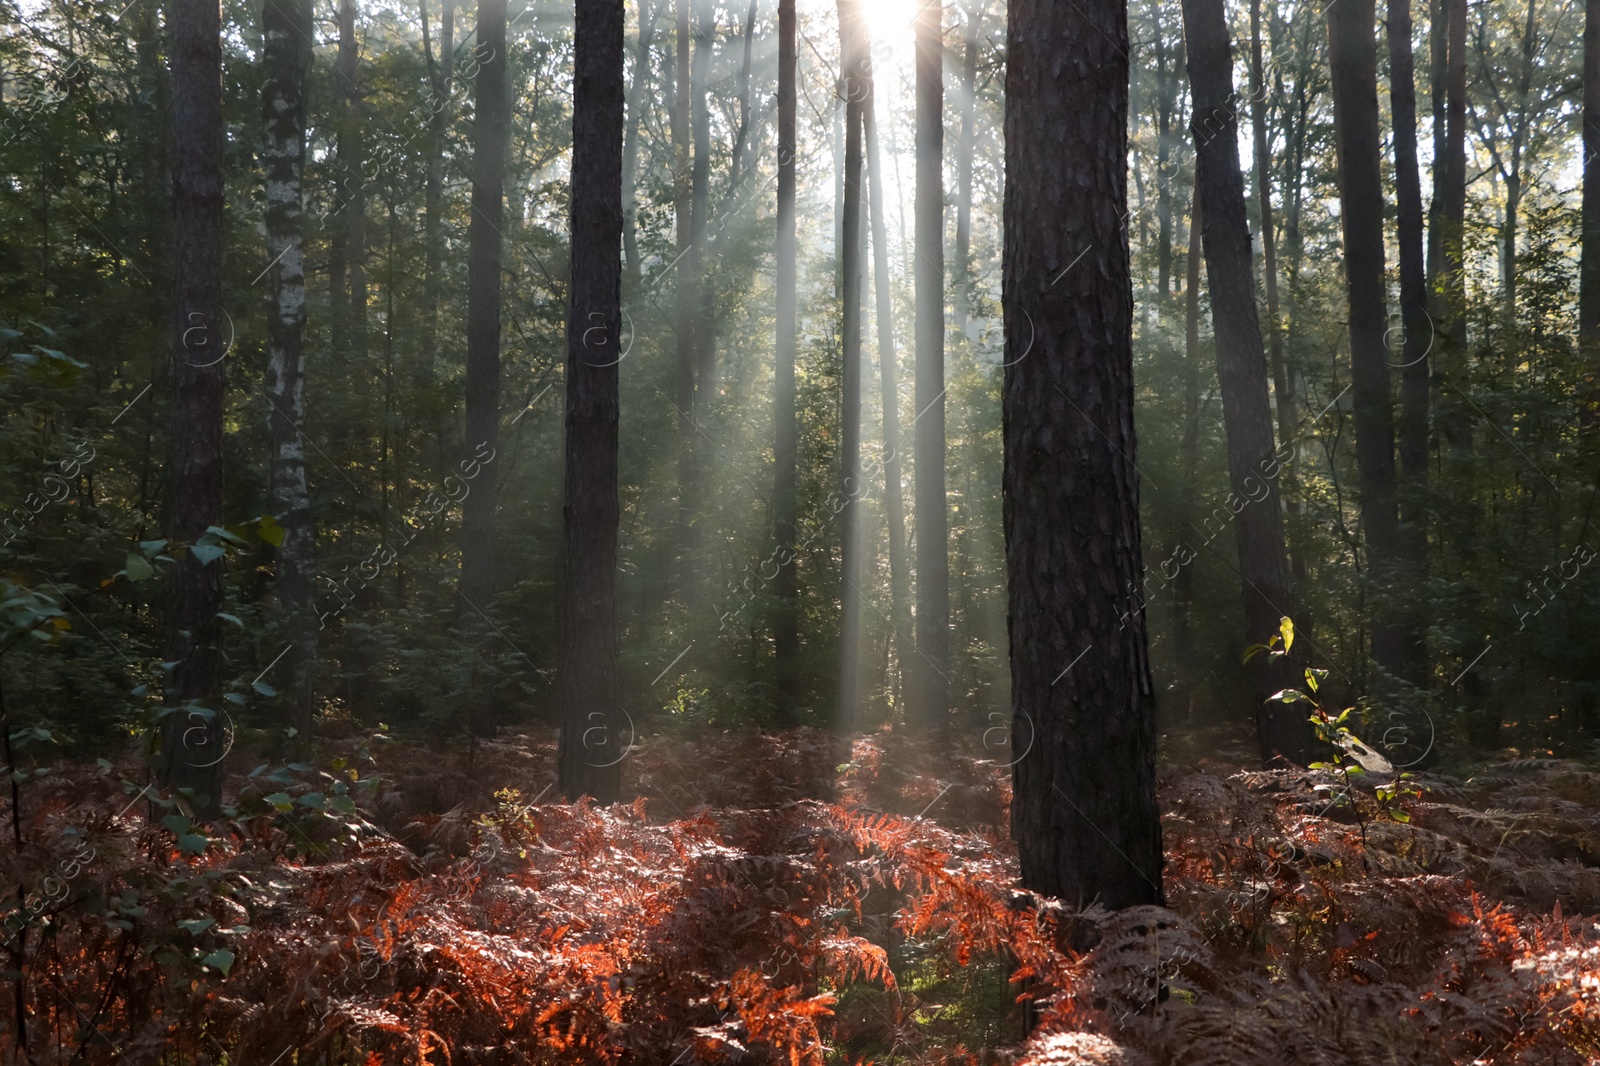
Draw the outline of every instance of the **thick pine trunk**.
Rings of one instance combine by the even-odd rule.
[[[949,585],[944,372],[945,312],[943,226],[943,0],[932,0],[920,8],[915,25],[916,133],[915,259],[915,399],[916,648],[909,712],[912,723],[943,732],[948,724]]]
[[[795,363],[797,290],[796,167],[797,100],[796,93],[797,28],[795,0],[779,0],[778,163],[776,263],[776,362],[774,392],[775,441],[774,530],[779,566],[774,588],[778,599],[774,628],[774,648],[782,673],[795,658],[799,649],[797,565],[795,551],[797,512],[797,440]]]
[[[227,330],[222,315],[223,137],[220,18],[217,0],[172,0],[168,17],[171,45],[174,304],[173,382],[169,533],[173,541],[190,547],[222,519],[223,480],[222,455]],[[224,735],[220,698],[223,681],[221,624],[217,616],[224,606],[223,558],[202,563],[191,548],[182,555],[176,568],[168,657],[174,664],[168,675],[166,703],[178,709],[164,718],[162,780],[170,788],[194,788],[193,808],[202,819],[215,817],[220,808]]]
[[[1133,410],[1132,293],[1125,222],[1128,93],[1128,24],[1123,0],[1010,0],[1007,41],[1003,298],[1007,341],[1004,385],[1004,518],[1008,573],[1014,791],[1012,822],[1025,886],[1079,908],[1095,901],[1109,908],[1161,902],[1161,830],[1155,795],[1155,731],[1143,615],[1119,627],[1119,603],[1142,570]]]
[[[305,89],[311,58],[312,13],[310,0],[265,0],[263,11],[263,65],[266,75],[262,98],[265,133],[262,156],[265,179],[265,224],[270,287],[267,317],[268,351],[265,391],[272,402],[268,417],[272,449],[269,506],[285,533],[276,551],[276,593],[278,618],[293,644],[283,673],[297,745],[304,752],[309,747],[314,709],[313,691],[319,627],[314,623],[315,529],[309,502],[304,447],[299,430],[306,416],[302,364],[306,312],[302,183],[306,151]]]
[[[475,453],[494,455],[498,445],[500,388],[501,280],[504,178],[510,116],[506,47],[506,0],[479,0],[476,29],[478,60],[475,89],[473,184],[469,230],[465,432],[467,447]],[[472,631],[487,632],[495,589],[495,526],[497,467],[487,463],[463,502],[462,555],[458,615]],[[471,728],[476,736],[491,737],[495,732],[494,698],[474,685]]]
[[[864,115],[869,177],[869,200],[883,416],[883,461],[885,484],[884,506],[889,550],[891,601],[890,619],[896,667],[903,685],[904,674],[913,657],[909,603],[910,582],[907,563],[900,444],[898,376],[889,265],[890,255],[884,211],[884,186],[887,180],[878,143],[874,83],[869,83]],[[901,689],[901,684],[888,685],[891,695]]]
[[[842,357],[840,457],[838,490],[844,503],[841,509],[841,615],[839,643],[839,702],[836,722],[844,732],[852,732],[859,726],[861,669],[861,497],[863,488],[860,473],[862,305],[861,234],[862,138],[866,83],[862,75],[868,61],[859,24],[861,14],[856,0],[838,0],[846,123],[842,217]]]
[[[621,196],[624,111],[624,6],[621,0],[579,0],[576,7],[570,218],[571,276],[567,324],[565,480],[563,509],[564,559],[560,606],[556,700],[562,723],[559,758],[560,788],[571,801],[585,794],[605,804],[617,800],[620,788],[620,763],[626,752],[618,673],[615,586],[619,525],[618,452],[622,206]]]
[[[1174,543],[1184,543],[1190,537],[1194,512],[1198,462],[1200,388],[1200,311],[1203,211],[1197,181],[1191,202],[1185,284],[1185,336],[1183,382],[1184,403],[1181,448],[1184,459],[1184,479],[1179,516],[1174,535]],[[1194,568],[1192,564],[1180,566],[1173,580],[1174,649],[1177,666],[1186,681],[1192,681],[1197,671],[1191,616]]]
[[[1411,590],[1403,643],[1404,660],[1401,676],[1413,685],[1426,686],[1428,671],[1424,636],[1426,621],[1415,605],[1422,603],[1427,570],[1427,503],[1430,380],[1429,363],[1433,324],[1429,316],[1424,251],[1424,230],[1416,128],[1415,78],[1412,53],[1410,0],[1388,0],[1388,26],[1395,179],[1397,193],[1400,302],[1403,327],[1401,405],[1398,446],[1401,481],[1399,548],[1403,579]]]
[[[1381,669],[1401,677],[1407,657],[1389,593],[1393,589],[1399,563],[1395,481],[1394,434],[1388,362],[1383,227],[1384,198],[1380,171],[1381,146],[1376,85],[1375,7],[1373,0],[1342,0],[1328,8],[1331,79],[1333,97],[1349,317],[1350,358],[1356,455],[1370,587],[1378,597],[1372,627],[1372,657]]]
[[[1245,643],[1264,643],[1279,627],[1281,617],[1294,614],[1278,482],[1283,463],[1275,455],[1273,424],[1256,302],[1244,183],[1238,157],[1238,112],[1233,106],[1232,59],[1223,0],[1184,0],[1183,13],[1195,127],[1198,195],[1203,206],[1203,244],[1212,311],[1231,489],[1227,506],[1233,517],[1246,626]],[[1302,708],[1268,699],[1297,680],[1287,661],[1259,655],[1248,669],[1255,692],[1258,741],[1264,764],[1279,754],[1301,766],[1309,761],[1311,733]]]

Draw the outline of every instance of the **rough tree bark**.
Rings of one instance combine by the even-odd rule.
[[[799,648],[797,565],[795,551],[797,511],[797,438],[795,369],[797,286],[796,255],[796,153],[797,107],[796,90],[797,32],[795,0],[779,0],[778,163],[776,263],[776,362],[774,392],[775,441],[774,534],[780,567],[774,584],[778,602],[774,627],[775,656],[785,668],[794,661]]]
[[[909,704],[909,720],[921,727],[944,731],[948,726],[949,587],[944,374],[945,310],[943,228],[943,1],[932,0],[919,9],[915,25],[916,137],[915,253],[914,286],[915,318],[915,405],[916,649]]]
[[[510,119],[506,45],[506,0],[479,0],[476,29],[478,60],[475,88],[473,183],[469,229],[465,439],[473,454],[493,456],[498,446],[500,386],[501,280],[504,177]],[[495,590],[495,526],[497,466],[485,462],[463,503],[462,552],[458,615],[472,631],[486,631]],[[483,738],[495,735],[494,699],[474,685],[471,708],[473,734]]]
[[[863,116],[866,88],[862,75],[868,59],[858,25],[861,14],[856,0],[837,0],[841,41],[842,81],[846,110],[841,262],[842,272],[842,323],[841,442],[838,490],[841,495],[841,604],[838,724],[844,732],[853,732],[859,723],[861,666],[861,505],[862,486],[860,465],[861,409],[861,196]]]
[[[214,818],[220,809],[224,732],[219,699],[222,687],[222,632],[218,614],[224,606],[222,555],[204,563],[194,547],[209,527],[221,522],[223,493],[222,451],[226,329],[222,314],[223,136],[220,16],[217,0],[172,0],[168,17],[171,46],[174,305],[172,431],[168,529],[172,541],[189,546],[176,567],[168,649],[171,670],[164,698],[176,710],[164,719],[161,779],[168,787],[193,789],[193,807],[199,818]]]
[[[304,449],[299,430],[306,414],[302,362],[306,310],[302,182],[306,151],[305,89],[311,60],[312,13],[310,0],[265,0],[263,11],[263,67],[267,78],[261,95],[265,128],[262,159],[265,176],[265,225],[270,288],[267,314],[268,362],[264,383],[271,409],[268,413],[272,452],[268,506],[285,532],[277,551],[275,584],[278,618],[293,644],[283,670],[292,726],[297,732],[297,747],[303,752],[309,749],[314,708],[313,691],[319,627],[314,623],[315,529],[310,508]]]
[[[558,761],[560,787],[570,801],[587,794],[603,804],[616,801],[620,787],[620,763],[625,753],[618,672],[615,584],[619,522],[618,473],[619,372],[621,327],[622,147],[624,119],[624,5],[622,0],[577,0],[570,214],[571,279],[567,324],[565,477],[563,506],[564,560],[560,605],[556,701],[562,723]]]
[[[1003,299],[1007,339],[1004,385],[1004,518],[1008,572],[1015,798],[1011,816],[1025,886],[1079,908],[1095,901],[1112,908],[1161,902],[1161,830],[1155,795],[1155,730],[1143,615],[1119,628],[1117,603],[1142,570],[1133,410],[1132,299],[1125,211],[1129,44],[1124,0],[1011,0],[1007,36]]]
[[[869,200],[883,416],[883,464],[885,484],[884,508],[889,546],[891,602],[890,619],[896,666],[901,682],[914,656],[910,630],[909,575],[907,564],[900,442],[897,357],[894,334],[886,219],[884,212],[884,188],[886,180],[877,134],[875,82],[869,77],[864,108],[864,119],[869,177]],[[898,691],[902,685],[890,685],[891,692]]]
[[[1388,595],[1397,574],[1398,534],[1395,491],[1394,427],[1390,393],[1384,277],[1383,196],[1380,169],[1381,146],[1376,85],[1375,0],[1342,0],[1328,7],[1331,84],[1333,98],[1349,318],[1350,360],[1361,519],[1366,542],[1368,579],[1379,598],[1371,639],[1373,660],[1387,673],[1400,677],[1407,657]]]
[[[1200,391],[1200,297],[1201,285],[1203,209],[1196,180],[1191,202],[1185,282],[1184,417],[1181,441],[1185,475],[1175,542],[1186,541],[1191,531],[1197,481]],[[1174,653],[1180,672],[1187,677],[1195,676],[1197,666],[1191,620],[1194,566],[1182,565],[1173,579]]]
[[[1203,246],[1210,294],[1231,488],[1228,509],[1232,510],[1246,626],[1245,641],[1263,643],[1278,630],[1281,617],[1295,614],[1277,478],[1284,464],[1276,457],[1266,369],[1257,311],[1245,193],[1238,151],[1238,117],[1232,83],[1232,58],[1223,0],[1184,0],[1182,7],[1193,108],[1198,192],[1203,218]],[[1288,661],[1258,655],[1248,672],[1257,694],[1257,735],[1264,764],[1281,755],[1300,766],[1309,761],[1311,733],[1302,707],[1268,699],[1297,680]]]
[[[1398,215],[1398,237],[1402,331],[1402,399],[1398,438],[1399,467],[1401,476],[1399,554],[1403,578],[1410,589],[1402,645],[1402,678],[1413,685],[1426,686],[1428,673],[1424,636],[1426,622],[1415,605],[1421,604],[1428,557],[1426,496],[1428,476],[1430,375],[1428,355],[1433,342],[1428,306],[1424,248],[1424,230],[1416,126],[1416,108],[1410,0],[1388,0],[1388,33],[1391,106]]]

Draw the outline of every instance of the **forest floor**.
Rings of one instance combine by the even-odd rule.
[[[1508,758],[1453,775],[1418,775],[1422,793],[1380,804],[1372,788],[1323,771],[1250,771],[1225,758],[1164,754],[1160,778],[1168,907],[1078,914],[1019,889],[1007,828],[1010,771],[974,750],[943,748],[886,731],[852,738],[803,729],[646,738],[624,761],[625,804],[606,809],[554,801],[554,743],[515,735],[471,750],[369,738],[333,742],[322,766],[265,766],[230,778],[230,816],[205,828],[113,766],[59,766],[19,783],[20,818],[5,804],[4,884],[14,885],[4,978],[16,991],[0,1003],[0,1063],[159,1062],[270,1066],[293,1063],[1038,1063],[1586,1063],[1600,1058],[1600,771],[1568,760]],[[1074,922],[1095,925],[1099,945],[1080,955],[1066,949]]]

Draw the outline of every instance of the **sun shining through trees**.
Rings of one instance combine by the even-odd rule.
[[[577,0],[0,0],[0,970],[0,1066],[127,1062],[219,1066],[774,1064],[1581,1063],[1600,1061],[1600,520],[1594,513],[1600,350],[1600,5],[1566,0]]]

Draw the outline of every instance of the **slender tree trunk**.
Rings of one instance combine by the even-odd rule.
[[[1177,71],[1182,62],[1183,45],[1181,39],[1176,42],[1177,61],[1172,60],[1173,42],[1163,34],[1158,8],[1154,28],[1155,34],[1152,46],[1157,66],[1157,271],[1159,296],[1164,302],[1171,291],[1174,207],[1171,176],[1175,169],[1173,128],[1180,87]]]
[[[428,378],[432,379],[438,336],[438,314],[442,288],[443,238],[443,152],[448,124],[448,105],[452,92],[454,37],[453,31],[455,0],[442,0],[439,57],[435,59],[429,42],[426,0],[420,0],[425,49],[430,74],[429,129],[425,208],[425,245],[424,319],[427,325],[427,340],[424,357]]]
[[[797,109],[796,86],[797,34],[795,0],[779,0],[778,165],[776,263],[776,361],[774,395],[775,442],[774,537],[777,545],[779,568],[775,583],[778,604],[774,626],[774,652],[781,665],[780,675],[792,664],[798,653],[798,589],[795,547],[797,512],[797,439],[795,366],[797,289],[796,188],[796,151]]]
[[[709,80],[715,33],[715,8],[712,0],[696,0],[695,44],[691,72],[692,101],[691,114],[694,156],[691,177],[698,304],[695,340],[695,383],[696,405],[703,419],[715,394],[715,357],[717,338],[715,285],[710,274],[716,264],[705,253],[706,236],[710,217],[709,188],[711,153]]]
[[[1294,614],[1277,476],[1283,465],[1275,456],[1273,425],[1256,303],[1244,183],[1238,153],[1238,111],[1233,107],[1232,58],[1223,0],[1185,0],[1182,5],[1195,126],[1198,195],[1203,206],[1203,236],[1232,492],[1227,503],[1233,514],[1246,626],[1245,642],[1265,642],[1278,628],[1281,617]],[[1309,762],[1310,732],[1304,709],[1269,698],[1298,680],[1287,661],[1258,655],[1249,673],[1257,693],[1257,733],[1264,764],[1279,754],[1301,766]]]
[[[856,0],[838,0],[846,123],[843,206],[842,283],[842,385],[839,488],[844,504],[841,510],[841,601],[839,698],[838,723],[844,732],[852,732],[859,726],[861,666],[861,497],[863,488],[860,473],[862,302],[861,240],[862,136],[866,84],[863,76],[868,59],[859,22],[861,16]]]
[[[759,0],[751,0],[745,21],[742,48],[743,55],[740,69],[738,95],[739,115],[739,124],[731,154],[730,167],[729,196],[733,197],[739,188],[741,171],[745,168],[745,159],[751,131],[751,79],[755,25]]]
[[[889,545],[891,601],[890,621],[897,669],[902,675],[913,658],[910,628],[909,593],[910,585],[906,554],[906,539],[901,477],[898,376],[889,265],[890,258],[884,205],[886,181],[877,133],[875,83],[869,79],[864,117],[869,177],[869,199],[883,415],[883,435],[885,491],[884,507]],[[890,692],[901,690],[901,684],[890,684]]]
[[[1582,241],[1580,270],[1579,339],[1585,364],[1593,367],[1600,363],[1600,0],[1586,0],[1585,17],[1583,77],[1583,131]]]
[[[1353,409],[1362,524],[1365,535],[1369,579],[1381,598],[1372,630],[1372,657],[1389,674],[1401,677],[1407,655],[1388,594],[1395,583],[1398,557],[1393,415],[1391,409],[1384,282],[1383,195],[1380,172],[1380,140],[1376,86],[1375,8],[1373,0],[1344,0],[1328,7],[1330,58],[1349,315]]]
[[[976,135],[977,73],[985,0],[968,0],[963,44],[961,137],[957,162],[957,217],[955,237],[955,259],[956,285],[953,320],[956,332],[965,335],[971,309],[972,286],[970,245],[971,241],[973,187],[973,167]]]
[[[1441,0],[1446,23],[1445,128],[1444,150],[1435,164],[1435,198],[1438,203],[1439,255],[1435,288],[1439,295],[1440,359],[1430,361],[1435,379],[1446,385],[1463,381],[1467,357],[1467,310],[1464,262],[1464,232],[1467,164],[1466,149],[1466,63],[1467,9],[1465,0]],[[1453,396],[1438,421],[1451,458],[1470,470],[1473,452],[1472,415],[1462,404],[1453,400],[1454,388],[1448,394],[1441,388],[1441,398]]]
[[[479,0],[476,28],[478,63],[475,86],[473,185],[469,231],[466,384],[466,444],[477,454],[486,449],[492,457],[498,446],[500,391],[501,276],[504,179],[510,118],[506,44],[506,0]],[[471,631],[486,632],[495,591],[495,526],[497,467],[486,463],[463,503],[462,552],[458,613]],[[474,686],[471,729],[480,738],[495,735],[494,697]]]
[[[360,71],[359,46],[356,36],[356,0],[341,0],[339,15],[339,82],[344,92],[344,127],[340,132],[338,156],[349,194],[344,207],[345,236],[348,274],[348,338],[350,355],[358,367],[364,366],[368,342],[365,214],[367,190],[362,174],[365,156],[364,107],[359,82]]]
[[[618,669],[615,582],[620,512],[618,490],[618,369],[621,329],[622,148],[624,120],[624,6],[622,0],[581,0],[576,4],[570,242],[571,260],[567,332],[563,582],[560,594],[559,651],[556,699],[562,722],[559,757],[560,788],[570,801],[587,794],[603,804],[616,801],[620,788],[620,763],[625,754]]]
[[[303,752],[309,748],[314,708],[313,691],[319,627],[314,624],[315,530],[309,502],[304,449],[299,430],[306,414],[302,365],[306,304],[304,270],[302,182],[305,158],[305,88],[311,61],[312,15],[310,0],[265,0],[263,11],[263,65],[267,78],[262,95],[265,134],[262,157],[265,174],[265,222],[271,291],[267,312],[268,358],[264,390],[272,402],[268,417],[272,449],[269,506],[285,533],[276,551],[277,614],[292,643],[285,671],[291,724],[297,732],[297,745]]]
[[[911,720],[921,727],[944,731],[948,724],[949,570],[945,451],[945,396],[944,363],[945,315],[943,228],[943,0],[932,0],[919,9],[915,25],[916,87],[916,126],[915,405],[916,639],[917,653],[909,708]]]
[[[640,0],[639,33],[634,52],[631,83],[628,94],[626,128],[623,155],[623,195],[624,227],[623,237],[627,279],[631,287],[638,287],[642,274],[642,262],[638,244],[636,221],[637,207],[636,182],[641,129],[650,83],[649,60],[659,6],[649,0]]]
[[[187,547],[176,569],[168,657],[174,664],[168,675],[166,702],[176,710],[164,719],[162,780],[169,788],[194,788],[194,808],[199,818],[214,818],[220,810],[224,732],[221,716],[222,636],[218,614],[224,606],[223,558],[203,562],[194,547],[209,527],[222,521],[223,479],[222,459],[226,329],[222,315],[223,139],[220,16],[217,0],[171,0],[168,21],[171,42],[174,293],[173,383],[169,528],[171,539]]]
[[[1415,606],[1423,602],[1428,563],[1426,494],[1428,477],[1430,376],[1428,358],[1433,339],[1428,306],[1424,250],[1424,231],[1416,129],[1415,79],[1412,53],[1410,0],[1388,0],[1388,26],[1395,177],[1397,194],[1401,316],[1403,329],[1402,402],[1398,441],[1401,482],[1399,549],[1404,578],[1413,591],[1405,598],[1410,608],[1403,638],[1404,665],[1402,677],[1413,685],[1426,686],[1428,673],[1425,640],[1426,618]]]
[[[691,6],[697,0],[678,0],[676,19],[675,106],[671,114],[671,132],[674,149],[674,190],[677,251],[676,286],[677,305],[675,402],[678,412],[679,444],[679,509],[680,591],[686,600],[692,600],[695,587],[693,552],[695,505],[698,496],[695,422],[697,338],[701,270],[700,227],[693,190],[692,118],[694,90],[691,26]]]
[[[1018,841],[1023,885],[1076,908],[1095,902],[1109,908],[1163,902],[1161,832],[1155,792],[1155,732],[1143,615],[1119,628],[1117,604],[1142,571],[1133,409],[1132,302],[1125,210],[1129,40],[1123,0],[1011,0],[1007,41],[1003,298],[1007,341],[1004,385],[1004,519],[1008,568],[1014,794],[1011,832]]]
[[[1201,284],[1203,209],[1197,180],[1191,202],[1185,285],[1184,416],[1181,445],[1185,468],[1180,515],[1175,536],[1177,542],[1186,542],[1190,533],[1194,510],[1198,460],[1200,385],[1200,288]],[[1189,680],[1197,670],[1191,619],[1194,566],[1181,565],[1173,578],[1174,650],[1179,671]],[[1143,603],[1142,594],[1136,602]]]

